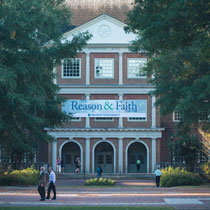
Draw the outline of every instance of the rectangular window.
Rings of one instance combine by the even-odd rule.
[[[143,69],[143,66],[144,68],[147,62],[147,59],[145,58],[130,58],[128,59],[127,70],[128,68],[127,73],[127,77],[131,79],[134,78],[146,78],[146,76],[142,69]]]
[[[0,148],[0,163],[10,163],[11,161],[9,154],[2,148]]]
[[[79,117],[72,117],[70,121],[75,122],[80,122],[81,120],[81,118]]]
[[[79,58],[73,58],[75,59],[69,58],[65,58],[64,60],[63,58],[62,65],[62,77],[65,78],[81,78],[81,59]]]
[[[180,122],[181,120],[181,113],[176,111],[174,112],[173,113],[173,121],[176,122]]]
[[[129,155],[129,164],[136,164],[136,155]]]
[[[110,118],[106,117],[108,118],[105,117],[103,118],[95,118],[95,121],[114,121],[114,118]]]
[[[110,78],[114,78],[114,59],[108,58],[102,58],[98,59],[99,58],[95,59],[95,78],[98,79],[102,78],[103,79]]]
[[[146,117],[129,117],[128,120],[130,122],[135,122],[142,121],[146,121]]]
[[[106,164],[112,164],[112,156],[110,155],[106,155]]]
[[[67,164],[71,164],[71,155],[66,155],[66,159],[65,163]]]
[[[204,122],[209,122],[210,120],[210,115],[208,115],[202,114],[199,119],[199,121]]]
[[[98,164],[103,164],[104,163],[103,160],[103,155],[98,155]]]

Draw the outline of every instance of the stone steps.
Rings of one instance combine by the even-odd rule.
[[[103,173],[102,176],[104,178],[109,178],[117,180],[122,179],[128,179],[126,180],[132,179],[130,180],[136,179],[149,180],[154,179],[154,174],[150,173],[125,173],[121,174],[117,173]],[[67,173],[56,173],[56,178],[59,179],[85,179],[96,178],[97,176],[97,174],[95,173],[85,174]]]

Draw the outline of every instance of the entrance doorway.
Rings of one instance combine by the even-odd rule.
[[[147,152],[146,148],[143,144],[139,142],[134,142],[136,143],[131,144],[128,149],[128,173],[135,173],[139,172],[137,170],[136,161],[139,159],[141,161],[140,168],[140,173],[146,173],[147,171]]]
[[[114,166],[113,161],[114,163],[113,156],[114,154],[112,146],[108,143],[107,142],[103,142],[103,143],[98,144],[95,149],[95,173],[97,168],[97,167],[101,166],[103,173],[113,173],[114,169]]]
[[[79,157],[81,161],[81,152],[79,147],[76,143],[72,142],[69,142],[65,144],[62,149],[62,160],[63,160],[65,165],[64,170],[65,173],[75,173],[76,167],[75,162],[78,156]]]

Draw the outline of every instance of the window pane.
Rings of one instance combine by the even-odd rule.
[[[129,162],[129,164],[136,164],[136,155],[130,155]]]
[[[103,155],[98,155],[98,164],[103,164]]]
[[[172,120],[176,121],[180,121],[181,119],[181,113],[176,111],[174,113],[174,119]]]
[[[144,72],[142,70],[143,66],[144,68],[147,62],[147,59],[145,58],[137,58],[135,59],[128,59],[128,78],[146,78],[146,76]]]
[[[63,62],[62,66],[63,70],[63,77],[72,78],[80,78],[81,70],[81,59],[77,58],[73,59],[64,59]]]
[[[71,155],[66,155],[66,164],[71,164]]]
[[[106,164],[112,164],[112,156],[110,155],[106,155]]]
[[[144,117],[132,117],[128,118],[128,121],[146,121],[146,118]]]
[[[95,121],[113,121],[114,119],[115,118],[110,118],[106,117],[108,118],[105,117],[103,118],[95,118]]]
[[[95,78],[113,78],[114,76],[114,60],[112,59],[95,59]]]

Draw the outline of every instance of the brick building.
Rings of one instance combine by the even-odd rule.
[[[149,93],[155,88],[148,83],[148,80],[141,70],[141,66],[145,65],[147,60],[143,53],[136,54],[132,53],[128,50],[131,41],[135,39],[135,35],[131,33],[127,35],[124,30],[125,24],[105,14],[103,14],[87,22],[64,34],[64,38],[71,39],[73,35],[83,31],[89,31],[93,36],[84,49],[70,62],[64,57],[61,66],[57,66],[55,70],[57,75],[55,82],[60,86],[60,94],[67,98],[70,102],[73,100],[86,102],[115,101],[127,102],[132,101],[145,104],[145,116],[117,117],[81,117],[74,117],[70,123],[62,128],[49,129],[48,133],[55,137],[56,141],[48,146],[48,161],[55,169],[57,157],[60,157],[65,162],[65,172],[75,172],[75,158],[81,157],[81,171],[88,173],[94,173],[99,165],[102,166],[104,173],[127,173],[137,172],[136,163],[137,158],[141,160],[141,167],[140,172],[147,173],[154,171],[157,163],[169,160],[166,146],[163,137],[164,127],[161,127],[161,122],[158,110],[154,105],[156,98]]]

